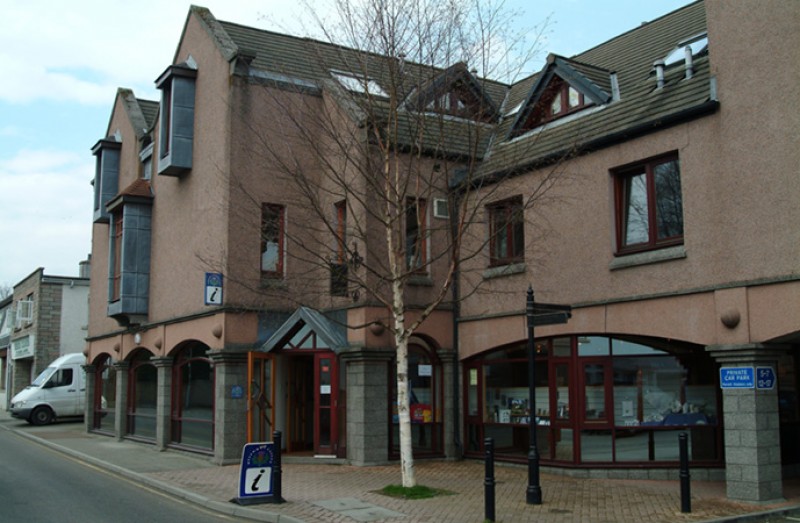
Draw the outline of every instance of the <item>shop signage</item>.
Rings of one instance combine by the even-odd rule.
[[[720,384],[721,388],[747,388],[751,389],[755,387],[755,373],[753,367],[720,367]]]
[[[12,360],[15,360],[25,358],[29,358],[34,356],[34,349],[33,336],[30,335],[11,342],[11,348]]]

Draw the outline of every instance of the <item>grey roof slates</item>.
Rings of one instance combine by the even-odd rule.
[[[604,93],[594,99],[604,101],[610,98],[612,72],[617,74],[620,99],[546,128],[539,134],[530,133],[513,140],[508,139],[510,129],[518,115],[504,117],[492,128],[456,119],[443,119],[438,116],[414,114],[400,120],[400,141],[407,145],[415,144],[421,131],[423,137],[423,149],[444,154],[472,154],[473,150],[484,159],[480,169],[486,173],[509,169],[577,143],[594,141],[605,135],[624,134],[625,130],[704,104],[709,98],[708,57],[698,57],[695,63],[695,79],[677,83],[674,78],[682,73],[676,69],[667,69],[668,84],[662,92],[654,93],[653,62],[666,56],[680,41],[706,31],[704,2],[700,0],[631,30],[593,48],[569,58],[559,57],[567,71],[585,88],[591,87],[593,93]],[[389,92],[399,65],[383,56],[315,40],[277,33],[213,19],[212,15],[200,13],[225,54],[232,59],[238,55],[248,57],[250,69],[303,80],[331,92],[332,70],[368,76]],[[512,84],[480,78],[475,79],[502,114],[507,114],[528,97],[546,69]],[[446,71],[408,61],[403,64],[403,79],[399,87],[401,98],[410,95]],[[358,108],[360,96],[342,90],[332,95],[342,104]],[[368,114],[377,119],[386,108],[379,105],[368,111],[348,110],[350,114],[362,119]]]

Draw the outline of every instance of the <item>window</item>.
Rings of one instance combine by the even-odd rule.
[[[108,223],[109,217],[106,206],[116,195],[118,191],[121,144],[112,137],[111,138],[98,141],[92,149],[92,153],[96,158],[95,176],[92,182],[94,191],[93,218],[95,223]]]
[[[634,252],[683,243],[683,224],[682,201],[679,161],[676,155],[669,155],[619,170],[614,173],[616,204],[616,221],[618,253]]]
[[[162,91],[160,106],[159,157],[158,173],[162,175],[180,176],[192,169],[192,162],[194,126],[195,86],[197,70],[187,64],[170,66],[156,81],[156,87]]]
[[[406,268],[413,270],[422,270],[427,262],[426,239],[426,201],[421,199],[408,199],[405,211],[405,243]]]
[[[141,170],[141,178],[145,180],[151,180],[152,174],[152,169],[153,161],[152,163],[153,144],[151,143],[144,147],[140,153]]]
[[[16,328],[20,328],[25,325],[30,324],[33,320],[33,294],[29,294],[24,300],[20,300],[17,302],[16,317]]]
[[[524,260],[524,211],[521,197],[511,199],[489,206],[490,236],[490,266],[506,265]]]
[[[532,125],[535,126],[566,115],[581,109],[591,104],[591,100],[584,97],[584,95],[559,77],[554,77],[544,92],[533,115]]]
[[[261,269],[262,273],[270,277],[283,277],[284,239],[284,229],[285,225],[284,220],[284,207],[280,205],[270,204],[262,204],[261,232]]]
[[[171,441],[176,444],[210,450],[213,449],[214,435],[214,393],[215,379],[214,368],[207,354],[208,346],[198,343],[193,343],[181,350],[175,358],[172,383],[173,405],[171,412]]]
[[[123,213],[121,209],[120,211],[113,214],[112,245],[112,262],[111,267],[112,271],[111,276],[112,283],[111,296],[111,301],[119,300],[121,288],[122,245],[123,239]]]
[[[330,283],[330,293],[334,296],[347,296],[347,289],[348,273],[346,243],[346,236],[347,214],[346,201],[342,201],[335,204],[335,256],[330,263],[331,278]]]

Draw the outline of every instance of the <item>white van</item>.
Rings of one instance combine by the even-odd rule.
[[[46,425],[59,418],[83,416],[85,400],[85,374],[81,366],[85,364],[84,354],[76,353],[62,356],[53,361],[31,384],[12,398],[10,411],[12,416],[25,420],[34,425]]]

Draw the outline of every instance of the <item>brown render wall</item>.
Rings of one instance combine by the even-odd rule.
[[[507,342],[523,340],[526,334],[524,320],[525,292],[529,283],[534,285],[537,301],[570,304],[576,307],[568,326],[539,328],[537,335],[577,332],[641,334],[708,344],[762,342],[798,332],[795,308],[800,299],[800,242],[795,224],[800,222],[798,171],[800,152],[796,146],[800,120],[797,111],[786,111],[797,104],[800,39],[796,29],[800,4],[778,0],[764,5],[754,17],[749,3],[712,1],[708,3],[710,61],[716,78],[721,109],[712,115],[574,159],[560,167],[567,175],[536,214],[548,218],[526,225],[526,273],[486,281],[483,292],[465,301],[461,310],[466,319],[460,326],[460,356],[464,358]],[[614,246],[614,208],[610,169],[671,151],[680,153],[686,258],[611,271]],[[464,285],[484,269],[488,254],[477,264],[468,262]],[[736,310],[741,319],[734,329],[723,326],[719,317]],[[538,173],[524,175],[529,183]],[[538,236],[544,228],[546,240]]]

